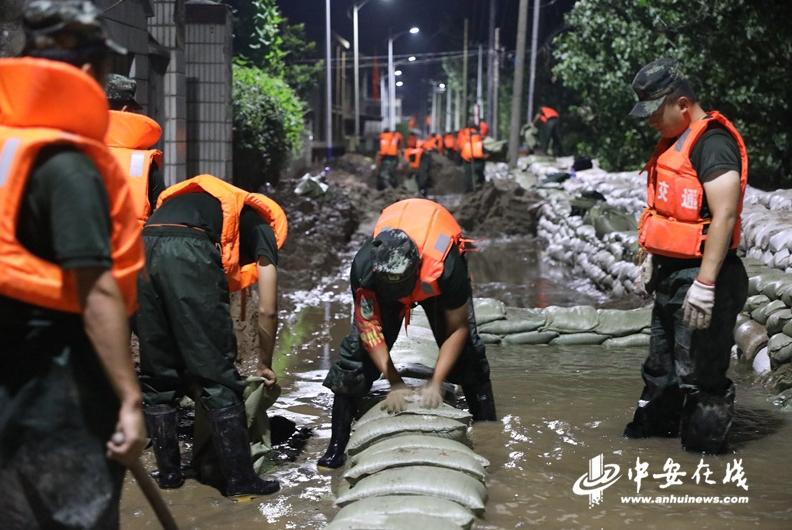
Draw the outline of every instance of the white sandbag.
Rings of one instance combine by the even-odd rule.
[[[556,306],[551,306],[544,309],[547,316],[547,322],[541,331],[555,331],[561,333],[579,333],[593,330],[598,325],[598,316],[597,311],[594,307],[588,306],[560,307]]]
[[[619,337],[610,338],[603,342],[603,346],[607,348],[639,348],[648,347],[650,343],[650,335],[641,333]]]
[[[491,344],[496,345],[501,343],[501,336],[495,334],[485,333],[479,333],[479,337],[483,344],[487,345]]]
[[[459,530],[463,528],[446,519],[429,515],[407,514],[403,514],[391,516],[379,515],[373,514],[368,520],[352,520],[334,521],[325,526],[325,530],[415,530],[419,529],[444,530]]]
[[[597,310],[598,316],[598,325],[593,331],[600,334],[616,337],[639,333],[650,324],[651,320],[652,306],[629,310],[601,309]]]
[[[576,333],[560,335],[551,341],[549,345],[567,346],[598,345],[605,341],[608,337],[604,335],[600,335],[596,333],[588,332],[583,333]]]
[[[521,318],[517,319],[500,320],[489,322],[478,327],[479,333],[487,333],[501,336],[530,331],[535,331],[545,324],[546,318],[545,313],[539,310],[534,310],[534,314],[530,314],[526,312],[520,315]]]
[[[531,332],[524,332],[505,336],[502,341],[502,344],[509,345],[535,345],[548,344],[553,339],[560,335],[559,333],[554,331],[535,331]]]
[[[388,469],[362,479],[351,488],[337,498],[336,505],[343,506],[358,500],[371,497],[389,495],[422,495],[439,497],[458,503],[477,513],[483,513],[488,492],[482,483],[463,472],[430,466],[412,466],[404,468]]]
[[[455,420],[436,416],[403,415],[395,417],[381,418],[377,420],[373,420],[355,430],[350,438],[347,448],[348,454],[353,454],[361,451],[381,439],[398,434],[413,434],[422,433],[444,438],[450,438],[461,442],[467,440],[466,431],[468,426]]]
[[[770,336],[781,333],[786,323],[792,320],[792,310],[788,309],[782,309],[771,314],[768,318],[765,325],[767,332]]]
[[[388,469],[420,465],[451,469],[464,472],[483,483],[487,474],[484,468],[474,457],[458,452],[427,448],[399,448],[388,452],[383,452],[357,459],[356,464],[348,469],[343,476],[353,484],[362,478],[379,472]]]
[[[413,495],[408,496],[398,495],[365,498],[344,507],[337,513],[333,520],[333,524],[344,522],[370,523],[373,516],[395,516],[399,518],[406,516],[430,516],[440,518],[466,529],[470,528],[475,518],[472,513],[457,503],[444,499],[433,497]],[[410,530],[419,530],[424,527],[415,527]]]
[[[734,335],[735,341],[737,346],[742,353],[742,358],[747,361],[752,362],[758,351],[762,348],[766,346],[769,339],[765,327],[755,321],[749,319],[735,327]]]
[[[769,372],[771,369],[770,360],[767,347],[760,349],[754,358],[752,363],[752,367],[755,372],[760,375]]]
[[[446,452],[453,452],[462,453],[475,459],[484,467],[489,466],[489,461],[484,457],[476,453],[468,446],[463,443],[451,439],[438,437],[424,434],[409,434],[394,436],[375,443],[371,445],[366,449],[356,454],[350,454],[348,461],[350,465],[355,465],[360,459],[368,457],[375,454],[391,452],[395,449],[404,448],[425,448],[439,450]]]
[[[468,411],[462,410],[447,404],[443,403],[437,408],[431,409],[421,406],[420,401],[417,395],[413,395],[408,398],[405,410],[396,414],[392,414],[383,409],[379,403],[370,408],[354,425],[354,431],[358,430],[372,421],[376,421],[385,418],[393,418],[397,416],[409,415],[438,416],[455,420],[461,423],[468,424],[473,419]]]
[[[792,338],[782,333],[779,333],[772,336],[769,341],[767,346],[769,356],[774,366],[787,363],[792,359]]]
[[[505,304],[498,300],[490,298],[474,298],[474,309],[477,325],[506,318],[506,311]]]

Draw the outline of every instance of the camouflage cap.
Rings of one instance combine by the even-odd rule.
[[[91,46],[103,46],[111,51],[124,55],[128,53],[126,49],[109,39],[100,19],[101,13],[92,2],[85,0],[32,0],[25,5],[23,16],[23,25],[27,39],[26,50],[54,48],[73,49]]]
[[[418,249],[412,240],[404,231],[396,229],[384,229],[373,239],[374,253],[373,268],[379,289],[377,290],[389,298],[400,298],[409,294],[414,286],[415,282],[415,276],[420,260]]]
[[[116,105],[121,106],[125,105],[130,106],[137,107],[138,105],[135,99],[136,87],[136,81],[128,77],[118,74],[108,74],[106,78],[105,89],[108,100],[112,106]]]
[[[666,96],[672,93],[678,86],[679,82],[685,79],[678,62],[669,58],[660,58],[646,65],[636,75],[632,83],[632,87],[638,97],[638,101],[628,115],[641,120],[647,118],[661,106]]]

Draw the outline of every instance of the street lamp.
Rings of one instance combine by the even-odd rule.
[[[409,29],[396,34],[389,37],[388,46],[389,98],[389,124],[391,130],[395,130],[396,125],[395,108],[395,87],[396,89],[393,50],[394,41],[405,34],[417,34],[421,30],[416,26],[414,26]]]
[[[401,76],[403,72],[400,70],[396,70],[395,72],[395,76]]]
[[[408,59],[409,62],[413,62],[416,61],[416,57],[414,56],[410,56]]]
[[[441,90],[444,90],[446,87],[447,86],[443,83],[441,83],[438,85]]]
[[[359,49],[358,26],[358,11],[367,4],[371,0],[361,0],[353,5],[353,16],[354,64],[354,95],[355,117],[355,141],[356,147],[360,140],[360,99],[359,88],[360,84],[359,79]]]
[[[396,87],[401,87],[405,84],[404,83],[403,81],[399,81],[397,82],[396,83]]]

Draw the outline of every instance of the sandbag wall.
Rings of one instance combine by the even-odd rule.
[[[478,515],[483,514],[487,498],[485,482],[488,460],[471,450],[468,434],[471,417],[468,412],[445,404],[436,409],[422,409],[417,395],[411,398],[404,413],[389,414],[376,404],[355,422],[347,450],[347,462],[335,504],[341,508],[327,528],[331,530],[414,530],[426,528],[441,530],[469,529]],[[437,347],[425,316],[417,307],[406,333],[402,331],[390,354],[401,373],[406,368],[420,372],[415,366],[423,366],[426,374],[430,373],[437,360]]]

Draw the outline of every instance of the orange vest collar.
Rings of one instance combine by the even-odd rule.
[[[130,149],[148,149],[158,142],[162,134],[162,130],[158,123],[147,116],[130,112],[118,111],[110,111],[110,117],[109,124],[105,138],[105,143],[111,147],[122,147]]]
[[[12,127],[27,128],[50,128],[75,134],[98,141],[103,141],[108,124],[108,104],[103,90],[91,76],[79,69],[63,62],[25,57],[0,60],[0,124]]]

